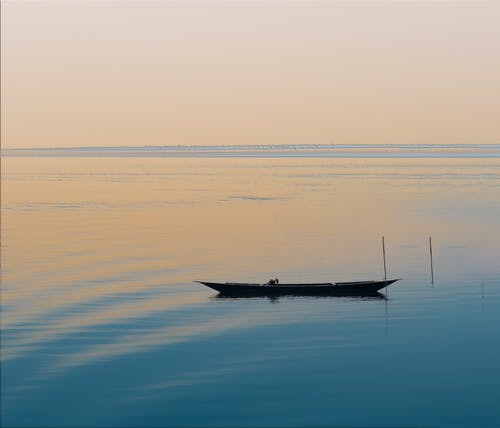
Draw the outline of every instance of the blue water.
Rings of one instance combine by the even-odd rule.
[[[499,389],[500,381],[500,162],[496,159],[338,159],[144,159],[32,158],[6,157],[2,170],[2,332],[1,423],[11,427],[204,427],[317,426],[340,427],[500,427]],[[390,277],[403,277],[380,298],[297,297],[236,299],[218,298],[215,292],[191,281],[198,279],[260,281],[276,275],[285,280],[352,280],[382,277],[380,239],[385,234]],[[434,284],[430,276],[428,237],[432,233],[434,248]]]

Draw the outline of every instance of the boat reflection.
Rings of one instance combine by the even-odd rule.
[[[267,300],[272,303],[277,303],[281,301],[301,299],[301,300],[320,299],[339,299],[362,300],[389,300],[383,293],[376,292],[362,295],[358,293],[337,295],[327,294],[314,294],[292,293],[288,294],[260,296],[256,295],[252,296],[248,296],[236,294],[220,293],[210,297],[210,300],[216,301],[233,300]]]

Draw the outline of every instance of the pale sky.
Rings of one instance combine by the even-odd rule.
[[[500,144],[500,1],[394,1],[372,1],[251,2],[102,2],[92,1],[70,2],[2,2],[2,148],[44,147],[243,144],[453,144]]]

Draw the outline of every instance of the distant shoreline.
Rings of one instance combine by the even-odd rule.
[[[246,157],[309,157],[332,158],[500,158],[500,144],[455,144],[451,145],[437,144],[406,145],[400,144],[377,144],[373,145],[365,144],[306,144],[302,145],[237,145],[185,146],[180,145],[170,146],[132,146],[110,147],[80,147],[58,148],[9,148],[1,150],[2,156],[11,157],[170,157],[174,158],[183,157],[203,158]]]

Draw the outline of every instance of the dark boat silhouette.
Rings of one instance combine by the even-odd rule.
[[[230,282],[222,283],[202,281],[194,281],[217,291],[222,295],[226,296],[243,297],[292,295],[307,296],[370,296],[380,294],[377,292],[400,279],[390,279],[392,280],[370,281],[347,282],[325,283],[301,283],[297,284],[289,283],[276,283],[273,281],[263,284],[253,283],[240,283]]]

